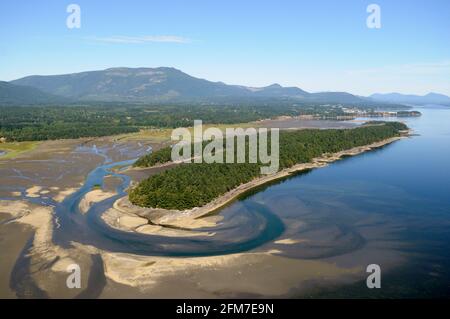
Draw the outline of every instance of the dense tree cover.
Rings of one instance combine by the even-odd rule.
[[[345,114],[340,106],[334,106],[315,104],[303,104],[279,101],[273,102],[266,102],[253,105],[249,103],[229,105],[176,104],[170,105],[138,105],[118,104],[86,105],[54,106],[10,107],[0,106],[0,137],[6,137],[8,141],[43,140],[65,138],[75,138],[87,136],[101,136],[132,132],[145,128],[164,128],[187,127],[192,126],[194,120],[200,119],[205,123],[223,123],[227,124],[247,122],[284,115],[291,116],[313,114],[323,118],[334,118]]]
[[[150,153],[139,158],[134,164],[135,167],[150,167],[158,164],[162,164],[171,161],[171,147],[169,146],[161,149],[155,152]],[[297,134],[289,134],[289,132],[282,132],[280,138],[280,149],[284,149],[283,154],[288,155],[290,151],[288,149],[290,145],[294,145],[293,137],[298,136]],[[386,124],[391,127],[395,130],[399,131],[409,129],[405,124],[398,122],[369,121],[364,124],[368,126],[379,125],[384,125]],[[305,142],[306,135],[309,132],[314,132],[318,130],[305,130],[302,131],[305,135],[300,137],[301,141],[299,142],[301,143]],[[337,134],[346,132],[349,130],[338,130]],[[306,143],[310,144],[314,144],[316,142],[311,140]],[[191,149],[192,156],[193,154],[194,148],[192,144]],[[313,134],[317,139],[321,135]],[[292,160],[295,156],[287,156]],[[209,142],[204,142],[203,145],[205,146]],[[329,148],[333,146],[326,145],[326,148]],[[321,142],[318,144],[321,145],[325,143]],[[355,132],[351,133],[356,136]],[[332,148],[329,152],[333,152]],[[223,146],[225,147],[225,140]],[[337,142],[336,144],[338,147],[339,145]],[[289,162],[288,158],[285,160]],[[357,141],[355,138],[355,144]],[[246,141],[248,144],[248,139]],[[283,158],[281,156],[281,161]],[[285,165],[286,167],[290,165]]]
[[[164,147],[164,148],[141,157],[134,163],[135,168],[136,167],[148,167],[164,163],[171,161],[171,147]]]
[[[256,164],[222,164],[218,163],[206,164],[184,164],[164,172],[156,175],[140,184],[137,188],[130,192],[130,200],[135,204],[148,207],[158,207],[172,209],[184,209],[198,206],[202,206],[211,201],[216,197],[259,175],[259,166]]]
[[[129,193],[129,197],[132,203],[140,206],[171,209],[187,209],[204,205],[219,196],[243,183],[247,182],[260,175],[261,163],[249,163],[237,164],[215,163],[211,164],[203,163],[190,163],[181,165],[155,175],[143,181]],[[405,124],[394,122],[388,122],[375,125],[367,125],[353,129],[333,129],[323,130],[313,129],[294,131],[286,131],[280,132],[280,169],[287,168],[299,163],[305,163],[325,153],[333,153],[355,147],[369,144],[399,135],[400,130],[408,129]],[[150,166],[155,163],[160,163],[170,160],[170,146],[156,152],[140,162],[142,166]]]
[[[127,122],[126,118],[106,109],[100,109],[81,107],[2,107],[0,110],[0,137],[4,137],[9,141],[26,141],[74,138],[90,136],[102,136],[133,132],[139,131],[139,128]]]
[[[395,130],[402,131],[408,130],[408,126],[405,123],[393,121],[394,122],[378,121],[368,121],[363,124],[366,126],[381,125],[385,125],[385,124],[394,128]]]
[[[112,135],[135,132],[139,131],[139,128],[127,126],[93,125],[86,125],[83,123],[62,123],[60,124],[56,123],[51,125],[42,125],[30,127],[25,127],[21,129],[17,129],[6,131],[0,131],[0,136],[5,138],[9,141],[33,141],[46,140],[65,139],[85,137],[95,137]]]

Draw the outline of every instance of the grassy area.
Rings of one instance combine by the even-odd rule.
[[[124,134],[117,137],[117,140],[125,141],[129,141],[133,140],[135,141],[150,140],[157,142],[163,142],[170,141],[171,136],[173,129],[165,128],[163,129],[144,129],[139,132],[135,133]],[[260,125],[256,122],[248,122],[250,123],[227,124],[203,124],[203,131],[211,127],[216,127],[225,132],[226,128],[241,128],[245,129],[251,127],[257,127]],[[189,131],[193,136],[193,127],[189,127]]]
[[[5,155],[0,156],[0,160],[5,159],[9,159],[14,158],[19,155],[26,152],[30,151],[36,148],[36,146],[41,143],[36,141],[32,141],[30,142],[17,142],[1,143],[0,146],[0,151],[6,151]]]
[[[118,136],[117,139],[119,141],[134,141],[151,140],[157,142],[162,142],[170,140],[172,129],[169,129],[165,128],[163,129],[143,129],[138,132],[134,133],[124,134]]]

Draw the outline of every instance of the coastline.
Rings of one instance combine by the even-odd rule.
[[[92,264],[91,255],[100,254],[104,268],[104,272],[108,282],[101,294],[100,298],[124,296],[151,297],[208,297],[259,296],[291,296],[308,291],[310,282],[318,278],[317,272],[320,272],[320,286],[338,285],[351,283],[364,278],[365,270],[360,264],[348,264],[347,256],[337,260],[310,260],[289,258],[283,255],[283,251],[302,243],[305,239],[291,238],[290,233],[276,241],[274,245],[255,252],[248,252],[219,256],[183,258],[173,257],[141,256],[130,253],[116,253],[77,243],[71,248],[67,249],[53,244],[51,240],[53,228],[59,225],[52,223],[53,213],[51,208],[42,207],[23,201],[0,201],[0,210],[7,211],[15,220],[11,225],[19,224],[30,229],[30,233],[36,233],[29,256],[32,264],[28,271],[32,275],[28,276],[39,288],[48,293],[50,297],[75,297],[77,292],[65,289],[66,272],[67,264],[78,263],[84,269],[82,283],[88,282]],[[183,225],[185,229],[173,228],[144,223],[149,219],[139,218],[134,212],[124,219],[111,214],[111,222],[127,224],[130,228],[121,230],[168,237],[197,237],[214,236],[214,232],[207,232],[196,228],[215,226],[222,216],[212,214],[210,209],[198,217],[178,211],[168,223]],[[223,207],[247,191],[276,179],[281,179],[303,169],[326,166],[328,162],[333,162],[332,157],[337,155],[344,156],[352,150],[347,150],[342,152],[323,156],[310,163],[300,164],[270,176],[263,176],[243,185],[252,184],[238,193],[234,190],[233,196],[221,204],[216,209]],[[383,141],[362,147],[355,155],[390,143],[404,137],[397,137],[391,141]],[[41,194],[44,188],[31,187],[28,191],[30,195]],[[159,216],[153,215],[153,220],[162,222],[169,217],[162,212]],[[225,281],[217,281],[218,275],[229,279]],[[261,276],[270,277],[269,282],[260,280]],[[15,259],[16,252],[11,255],[11,264]],[[357,258],[368,259],[365,253]],[[272,269],[267,269],[267,264],[273,265]],[[396,259],[396,264],[403,261]],[[121,207],[115,203],[114,208]],[[15,294],[11,290],[10,297]],[[221,199],[225,194],[216,199]]]
[[[216,222],[207,220],[203,222],[202,219],[208,219],[212,213],[235,200],[241,195],[255,188],[276,180],[285,178],[295,173],[317,168],[324,167],[347,156],[353,156],[375,149],[382,147],[409,136],[412,131],[408,130],[400,135],[367,145],[355,147],[350,149],[330,154],[324,154],[320,157],[314,158],[311,162],[298,164],[280,171],[274,174],[258,177],[248,183],[242,184],[205,205],[201,207],[197,207],[187,210],[171,210],[159,208],[149,208],[137,206],[131,203],[126,196],[119,199],[114,203],[114,210],[128,216],[134,216],[147,219],[151,224],[164,227],[175,227],[187,229],[194,229],[209,226],[213,226]],[[126,227],[121,228],[116,222],[114,225],[108,222],[108,218],[103,219],[112,227],[127,231],[131,231]]]

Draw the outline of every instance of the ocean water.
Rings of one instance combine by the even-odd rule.
[[[374,151],[348,158],[325,167],[289,179],[277,185],[272,186],[243,200],[268,206],[289,225],[301,221],[307,225],[292,229],[289,234],[290,238],[307,239],[306,243],[290,247],[284,254],[289,257],[323,259],[351,265],[361,260],[368,260],[390,270],[382,273],[382,289],[370,290],[361,282],[338,288],[313,292],[309,297],[368,297],[373,298],[450,297],[450,108],[438,107],[417,108],[424,114],[420,118],[402,118],[414,131],[415,135]],[[361,257],[366,249],[368,256]]]

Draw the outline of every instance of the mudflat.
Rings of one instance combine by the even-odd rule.
[[[10,287],[10,276],[15,264],[28,240],[32,237],[33,231],[31,227],[12,222],[8,222],[11,218],[10,214],[0,213],[0,249],[1,253],[0,272],[0,298],[16,298],[16,294]]]

